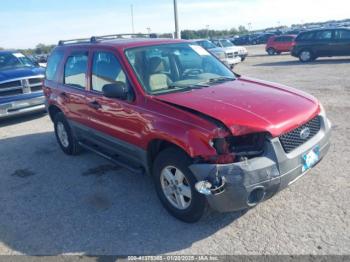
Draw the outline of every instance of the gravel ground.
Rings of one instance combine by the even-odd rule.
[[[350,179],[350,153],[350,58],[325,58],[309,64],[302,64],[289,55],[267,57],[262,46],[248,47],[250,54],[246,61],[236,67],[235,71],[248,76],[278,82],[304,90],[319,98],[324,105],[333,124],[332,146],[326,158],[303,178],[271,199],[244,213],[212,214],[196,224],[185,224],[171,217],[162,207],[156,196],[151,180],[146,176],[135,174],[111,164],[89,152],[73,157],[64,155],[55,141],[52,124],[47,116],[42,114],[0,122],[0,254],[23,254],[40,255],[75,254],[106,255],[139,254],[331,254],[350,254]]]

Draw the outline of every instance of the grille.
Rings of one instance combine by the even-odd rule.
[[[229,58],[233,58],[234,56],[234,54],[232,53],[227,53],[227,57]]]
[[[29,84],[41,84],[42,80],[42,78],[30,78],[29,80],[28,78]]]
[[[317,116],[316,117],[310,120],[310,121],[303,125],[287,133],[280,136],[279,138],[283,148],[286,153],[288,153],[292,151],[298,147],[303,144],[317,134],[320,129],[321,125],[320,122],[320,118],[321,117]],[[305,128],[309,128],[310,133],[308,137],[304,139],[300,136],[301,131],[305,129]]]
[[[31,92],[42,91],[42,86],[41,85],[39,86],[32,86],[31,88]]]
[[[13,81],[5,83],[0,84],[0,89],[10,88],[15,87],[21,87],[21,81],[17,80],[19,81]]]
[[[22,89],[12,89],[14,90],[9,90],[0,92],[0,97],[2,96],[6,96],[15,95],[22,94],[22,92],[23,94]]]

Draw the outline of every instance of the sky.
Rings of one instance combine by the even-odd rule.
[[[131,18],[131,5],[133,5],[134,13],[134,24],[135,32],[147,33],[147,28],[156,33],[174,32],[173,0],[82,0],[0,0],[0,47],[9,48],[24,48],[35,47],[38,43],[51,44],[56,44],[59,40],[117,33],[132,33]],[[202,29],[208,27],[212,29],[228,29],[242,25],[247,27],[250,22],[252,29],[262,29],[268,27],[280,25],[290,25],[296,23],[314,22],[350,18],[350,0],[214,0],[178,0],[179,21],[180,29]]]

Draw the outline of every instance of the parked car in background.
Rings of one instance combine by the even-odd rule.
[[[195,222],[201,218],[209,206],[217,211],[226,212],[251,208],[297,181],[318,163],[326,154],[330,146],[330,135],[331,125],[322,106],[316,98],[299,90],[277,84],[237,75],[230,70],[203,48],[188,41],[169,39],[120,39],[120,35],[95,37],[90,39],[61,41],[49,58],[43,89],[47,100],[47,109],[53,122],[57,141],[63,152],[69,155],[78,154],[80,148],[88,149],[129,170],[147,173],[153,179],[159,199],[170,214],[186,222]],[[133,193],[132,183],[128,192]]]
[[[2,118],[22,114],[30,112],[41,111],[45,110],[44,101],[44,96],[42,90],[42,83],[45,70],[36,63],[21,53],[16,51],[0,51],[0,118]]]
[[[270,55],[280,54],[283,52],[290,52],[294,45],[295,45],[295,41],[296,35],[282,35],[278,36],[274,36],[270,37],[267,43],[265,48],[266,52]]]
[[[233,52],[235,56],[239,56],[241,59],[241,61],[244,61],[248,54],[248,52],[246,48],[241,46],[237,46],[233,44],[230,40],[226,39],[212,39],[211,42],[215,44],[215,45],[224,49],[228,51],[229,52]]]
[[[233,42],[233,44],[238,45],[247,45],[251,44],[252,36],[250,35],[242,35],[233,39],[231,39],[231,42]]]
[[[257,44],[266,44],[269,38],[277,34],[271,33],[264,33],[256,37],[256,39],[254,39],[254,43]]]
[[[313,61],[319,57],[346,56],[350,56],[350,28],[329,28],[327,29],[322,29],[312,30],[300,33],[295,40],[295,44],[291,52],[292,56],[297,57],[303,62],[308,62]]]
[[[194,42],[202,47],[207,50],[211,52],[219,59],[228,66],[232,69],[235,65],[241,62],[241,58],[231,50],[225,49],[217,46],[210,41],[205,39],[200,39],[202,40],[195,40]]]

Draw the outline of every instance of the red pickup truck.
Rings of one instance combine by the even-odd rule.
[[[269,198],[301,177],[324,157],[329,147],[331,125],[321,104],[313,97],[301,91],[281,85],[244,77],[234,73],[215,57],[198,45],[188,41],[168,39],[121,39],[120,34],[80,40],[61,41],[49,57],[44,86],[47,110],[54,124],[56,137],[59,145],[66,154],[77,154],[81,148],[90,150],[125,168],[138,172],[149,173],[154,180],[157,193],[163,205],[172,215],[186,222],[194,222],[200,219],[208,206],[222,212],[247,209]]]

